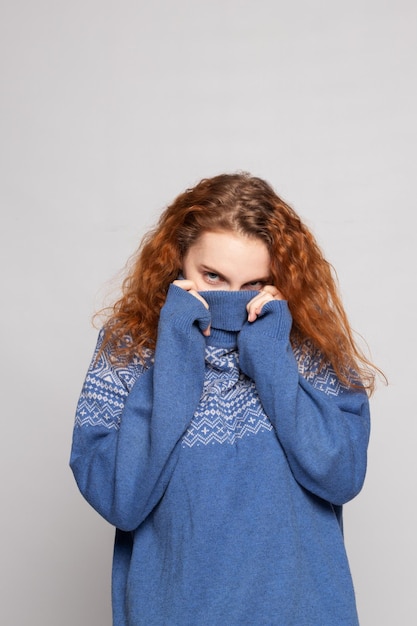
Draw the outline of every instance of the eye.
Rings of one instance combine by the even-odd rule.
[[[211,284],[221,282],[222,279],[221,278],[219,274],[213,272],[209,272],[207,271],[203,274],[206,281]]]
[[[247,283],[243,286],[243,289],[248,290],[261,290],[265,283],[262,281],[258,280],[256,281],[251,281]]]

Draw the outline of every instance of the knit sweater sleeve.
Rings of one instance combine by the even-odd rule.
[[[361,389],[353,389],[341,384],[330,366],[321,371],[310,381],[301,375],[289,340],[292,319],[285,301],[272,301],[265,304],[259,318],[251,324],[246,323],[240,332],[238,340],[240,366],[243,372],[254,380],[262,403],[274,427],[295,478],[304,488],[335,505],[341,505],[353,498],[361,489],[365,476],[370,426],[367,394]]]
[[[73,437],[70,464],[79,488],[86,500],[109,522],[123,530],[133,530],[141,523],[162,497],[176,463],[179,449],[178,443],[190,420],[199,401],[204,381],[204,358],[205,340],[200,330],[207,327],[210,317],[202,303],[182,289],[171,284],[159,321],[158,336],[153,365],[141,367],[130,391],[126,387],[126,369],[113,366],[106,352],[99,363],[93,358],[79,400]]]

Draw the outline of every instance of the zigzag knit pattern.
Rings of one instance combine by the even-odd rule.
[[[302,344],[297,345],[294,349],[294,355],[296,359],[299,373],[315,388],[329,396],[337,396],[350,388],[341,382],[338,378],[332,365],[327,361],[324,365],[321,352],[308,340]]]
[[[112,364],[106,351],[102,352],[97,359],[104,335],[102,330],[85,380],[76,411],[75,426],[103,426],[109,429],[118,429],[121,415],[127,397],[135,382],[152,363],[153,356],[150,350],[145,355],[145,365],[136,357],[126,365],[116,366]]]
[[[232,444],[238,439],[264,431],[271,431],[273,426],[264,412],[256,391],[255,384],[246,377],[239,369],[237,351],[210,347],[206,349],[206,374],[203,392],[199,405],[183,438],[183,446],[205,445],[217,443],[227,443]]]
[[[273,429],[272,425],[263,410],[254,384],[239,369],[239,359],[237,349],[229,350],[212,347],[206,347],[206,375],[201,402],[182,440],[183,446],[205,445],[217,443],[233,443],[238,439]],[[135,382],[152,363],[153,356],[150,350],[145,356],[145,365],[136,357],[129,364],[116,366],[110,362],[108,355],[104,352],[96,359],[101,343],[99,339],[84,385],[78,404],[75,422],[75,426],[100,426],[110,429],[118,429],[125,401]],[[300,374],[316,388],[328,395],[337,396],[348,388],[340,382],[331,366],[321,367],[320,352],[310,346],[296,347],[294,352]]]

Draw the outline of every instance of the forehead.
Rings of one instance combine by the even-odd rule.
[[[202,234],[196,242],[191,246],[186,254],[184,259],[194,263],[204,265],[221,273],[240,270],[246,273],[253,273],[256,279],[267,275],[269,271],[270,257],[266,244],[260,239],[229,231],[210,231]]]

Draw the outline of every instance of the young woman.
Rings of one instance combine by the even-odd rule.
[[[368,396],[373,388],[375,370],[356,346],[329,266],[307,226],[264,180],[245,174],[227,174],[204,180],[178,197],[163,213],[155,229],[145,237],[125,280],[122,292],[101,332],[79,401],[70,463],[80,490],[89,503],[116,528],[113,573],[113,623],[117,626],[255,626],[355,626],[358,622],[353,588],[342,535],[342,505],[359,493],[365,477],[369,426]]]

